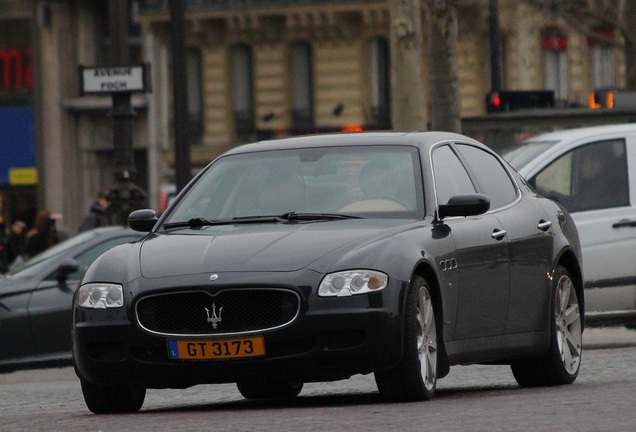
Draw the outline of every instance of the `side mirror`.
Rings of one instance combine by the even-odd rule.
[[[487,195],[481,194],[468,194],[464,195],[457,195],[450,198],[447,204],[439,205],[439,219],[455,216],[472,216],[486,213],[490,207],[490,201]]]
[[[70,258],[63,260],[60,264],[57,269],[57,276],[56,278],[59,284],[62,285],[66,282],[68,275],[78,270],[79,266],[78,262],[73,259]]]
[[[150,209],[143,209],[141,210],[137,210],[131,213],[128,218],[128,224],[130,228],[136,231],[143,232],[150,232],[158,220],[157,214],[154,210]]]

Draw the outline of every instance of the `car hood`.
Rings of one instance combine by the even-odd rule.
[[[140,257],[141,275],[146,278],[156,278],[208,272],[285,272],[298,270],[307,266],[324,255],[357,241],[371,241],[376,236],[382,237],[382,232],[390,231],[408,222],[404,220],[365,219],[311,223],[279,224],[263,224],[208,227],[168,233],[158,233],[144,240],[141,246]]]

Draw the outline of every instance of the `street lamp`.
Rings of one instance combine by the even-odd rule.
[[[112,209],[110,210],[118,223],[125,224],[129,213],[144,206],[147,195],[135,182],[137,174],[134,161],[133,134],[133,128],[135,112],[132,108],[131,99],[131,92],[112,92],[112,107],[114,155],[114,172],[115,184],[110,190],[108,196]],[[113,67],[129,65],[128,33],[129,13],[127,0],[109,0],[110,48],[110,62]]]

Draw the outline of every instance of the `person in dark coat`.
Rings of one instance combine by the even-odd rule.
[[[8,235],[7,242],[7,254],[9,265],[17,258],[23,254],[25,246],[27,229],[26,231],[26,224],[20,220],[15,220],[11,226],[11,229]]]
[[[4,220],[0,214],[0,274],[4,273],[8,270],[10,262],[9,258],[8,245],[8,238],[6,234],[6,228]]]
[[[91,206],[88,213],[79,228],[79,232],[80,232],[99,227],[109,226],[113,224],[111,216],[108,210],[110,203],[108,199],[108,190],[103,189],[98,192],[96,201]]]
[[[0,192],[0,274],[5,273],[8,269],[10,263],[8,249],[8,243],[7,228],[5,220],[3,216],[3,207],[4,197]]]
[[[35,219],[35,223],[32,229],[27,232],[24,253],[25,261],[56,244],[60,241],[56,225],[57,220],[62,218],[60,214],[52,213],[48,210],[44,210],[39,212]]]

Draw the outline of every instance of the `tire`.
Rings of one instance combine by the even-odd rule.
[[[303,387],[303,383],[285,381],[281,381],[270,379],[255,378],[248,380],[237,382],[237,387],[239,391],[244,398],[249,400],[254,399],[293,399],[299,395]]]
[[[146,392],[145,388],[134,387],[124,384],[114,387],[110,387],[92,384],[81,379],[81,387],[85,402],[89,410],[96,414],[119,413],[129,413],[139,411],[144,402]]]
[[[415,276],[409,285],[405,307],[404,320],[404,332],[403,355],[402,359],[398,365],[388,370],[375,372],[376,383],[381,396],[391,401],[402,402],[431,400],[436,390],[438,365],[437,360],[438,349],[437,342],[437,331],[434,306],[428,284],[422,276]]]
[[[511,368],[514,376],[519,385],[526,387],[551,386],[569,384],[573,383],[578,375],[582,354],[582,335],[583,327],[580,314],[579,300],[570,274],[564,267],[558,266],[553,277],[552,298],[550,320],[550,343],[548,351],[541,357],[525,359],[513,362]]]

